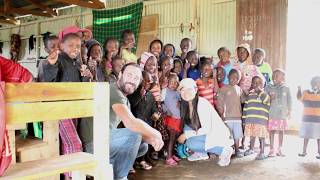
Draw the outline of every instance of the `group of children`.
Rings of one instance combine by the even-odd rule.
[[[175,46],[171,44],[164,45],[159,39],[151,42],[148,50],[139,57],[134,54],[135,40],[134,33],[130,30],[122,31],[121,42],[113,38],[108,38],[103,45],[93,39],[92,34],[87,30],[80,29],[76,27],[68,27],[61,32],[59,37],[51,36],[44,40],[45,49],[48,54],[47,59],[39,64],[38,82],[80,82],[84,81],[99,82],[106,81],[112,83],[118,80],[118,76],[123,66],[128,63],[136,63],[140,65],[143,76],[142,83],[134,93],[128,96],[131,106],[131,110],[134,115],[160,131],[166,143],[164,150],[159,153],[151,150],[147,155],[157,160],[161,154],[166,158],[165,164],[172,166],[177,165],[181,158],[175,152],[175,146],[177,138],[183,129],[183,121],[180,114],[180,96],[177,90],[180,81],[185,78],[192,78],[198,86],[198,95],[208,100],[219,114],[232,133],[234,140],[235,155],[239,158],[254,153],[255,138],[259,138],[260,146],[260,152],[255,159],[260,160],[267,158],[264,152],[266,139],[270,139],[270,151],[268,156],[284,156],[282,151],[283,135],[288,126],[287,121],[290,117],[291,109],[291,96],[289,88],[285,83],[285,72],[279,68],[272,72],[270,65],[264,61],[265,51],[260,48],[255,49],[252,55],[248,44],[242,44],[236,48],[235,60],[231,60],[231,54],[227,47],[221,47],[217,52],[220,61],[215,65],[212,58],[200,57],[197,51],[192,50],[192,41],[188,38],[182,39],[180,44],[181,54],[177,56]],[[305,106],[305,114],[301,130],[301,136],[306,139],[303,153],[299,156],[305,156],[308,139],[313,138],[318,140],[319,150],[318,158],[320,158],[320,127],[319,123],[320,77],[315,77],[312,81],[312,90],[303,93],[299,89],[298,98],[302,100]],[[88,127],[81,127],[82,123],[77,124],[71,119],[59,121],[59,129],[61,140],[62,153],[72,153],[84,150],[89,152],[93,149],[86,143],[86,133],[82,133]],[[137,165],[144,169],[149,170],[152,166],[145,157],[137,158]],[[277,132],[279,136],[279,144],[277,149],[274,148],[274,136]],[[244,147],[245,137],[251,138],[249,148]]]

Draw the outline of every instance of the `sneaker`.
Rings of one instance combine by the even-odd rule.
[[[249,149],[244,152],[244,156],[248,156],[249,155],[254,154],[254,150],[250,149]]]
[[[192,155],[187,158],[189,162],[190,161],[194,161],[205,160],[209,159],[209,157],[207,153],[202,153],[194,152]]]
[[[224,166],[228,166],[230,163],[230,159],[233,152],[233,148],[229,147],[225,147],[222,152],[220,156],[219,157],[218,165],[223,167]]]
[[[236,154],[236,158],[240,158],[244,157],[244,153],[240,151],[238,151],[234,154]]]

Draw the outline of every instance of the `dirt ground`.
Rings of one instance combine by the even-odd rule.
[[[170,167],[165,165],[163,160],[159,161],[153,169],[149,171],[137,170],[137,174],[129,176],[129,180],[214,180],[267,180],[271,180],[274,178],[276,180],[320,180],[320,160],[315,158],[317,150],[316,141],[314,140],[310,140],[308,148],[308,152],[307,156],[303,158],[298,156],[298,153],[301,152],[303,140],[297,136],[287,135],[285,138],[283,152],[286,156],[284,157],[274,157],[259,161],[255,160],[255,155],[248,156],[240,159],[232,159],[230,166],[226,167],[220,167],[216,164],[217,159],[211,159],[203,161],[189,162],[186,160],[181,161],[177,167]],[[266,148],[266,154],[269,152],[269,148]]]

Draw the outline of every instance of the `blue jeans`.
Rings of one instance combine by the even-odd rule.
[[[140,134],[134,132],[126,128],[122,128],[120,129],[114,129],[110,130],[110,162],[113,166],[114,178],[115,180],[120,179],[124,179],[127,177],[130,170],[133,166],[135,159],[142,156],[146,153],[148,149],[148,145],[147,144],[142,142],[142,138]]]
[[[189,149],[194,152],[205,153],[212,153],[217,155],[221,155],[222,151],[223,151],[223,147],[217,146],[214,147],[207,150],[205,150],[205,145],[206,135],[203,135],[199,136],[195,136],[190,138],[186,140],[186,144]],[[185,125],[184,130],[190,130],[192,129],[188,126],[186,126]]]

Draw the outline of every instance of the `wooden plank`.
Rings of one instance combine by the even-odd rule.
[[[256,48],[261,48],[265,49],[266,53],[266,61],[270,64],[273,69],[278,68],[286,68],[286,48],[287,26],[287,22],[288,0],[237,0],[237,14],[236,16],[237,20],[236,24],[237,28],[237,44],[246,43],[250,44],[252,51]],[[246,32],[252,32],[253,38],[246,39]]]
[[[7,112],[7,118],[6,120],[7,124],[19,124],[24,123],[41,121],[58,120],[62,119],[73,118],[88,117],[93,116],[93,100],[80,100],[76,101],[71,101],[49,102],[28,103],[16,104],[7,104],[6,108]],[[105,110],[108,109],[105,105]]]
[[[26,127],[27,127],[25,123],[21,124],[7,124],[6,127],[8,131],[11,130],[17,130],[26,129]]]
[[[154,15],[143,16],[142,18],[140,27],[139,32],[138,45],[136,54],[139,58],[143,52],[149,51],[149,45],[152,40],[157,39],[158,32],[159,26],[159,16],[158,14],[154,14]]]
[[[93,99],[93,91],[94,83],[86,83],[82,82],[80,83],[6,83],[6,89],[5,94],[6,102],[26,102],[47,101],[69,100],[88,99]]]
[[[9,167],[2,178],[4,180],[28,180],[46,177],[61,173],[73,171],[80,170],[92,169],[96,167],[97,161],[92,155],[87,153],[79,152],[80,153],[75,153],[61,156],[47,159],[45,160],[39,160],[22,163],[16,164]]]
[[[16,151],[19,152],[23,151],[24,150],[30,149],[34,149],[38,148],[42,146],[46,146],[48,144],[40,139],[33,137],[26,137],[28,138],[23,139],[25,138],[17,138],[16,141]]]
[[[98,168],[96,172],[97,179],[110,179],[110,174],[113,174],[111,166],[109,162],[109,125],[109,101],[110,97],[109,92],[109,87],[106,82],[105,84],[96,84],[94,91],[94,114],[93,118],[94,122],[93,135],[93,145],[94,155],[98,160]]]

